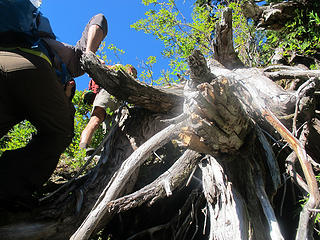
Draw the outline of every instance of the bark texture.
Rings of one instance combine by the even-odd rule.
[[[39,207],[31,211],[2,213],[6,220],[0,227],[0,239],[53,239],[89,239],[102,229],[106,240],[109,234],[116,239],[284,239],[312,239],[314,212],[319,206],[320,196],[312,165],[319,167],[319,121],[316,114],[317,106],[314,101],[318,89],[319,72],[278,66],[278,71],[269,69],[245,68],[232,48],[231,10],[227,8],[223,14],[224,18],[217,28],[214,59],[205,59],[201,52],[196,51],[189,57],[190,79],[183,85],[169,89],[152,87],[142,84],[121,70],[115,72],[103,66],[93,54],[83,55],[83,67],[95,81],[118,99],[135,106],[123,106],[117,111],[112,128],[104,138],[104,150],[96,167],[83,176],[74,179],[43,199]],[[296,199],[282,200],[282,196],[286,197],[285,187],[288,182],[281,177],[287,172],[288,177],[304,191],[292,190],[301,196],[310,196],[302,210],[299,219],[291,217],[285,219],[281,214],[282,207],[291,207]],[[275,83],[279,76],[304,81],[297,89],[285,90]],[[249,11],[252,15],[267,14],[265,9],[255,7],[255,11]],[[277,6],[278,11],[285,11],[294,3],[288,2],[288,6]],[[271,14],[268,21],[272,20]]]
[[[265,6],[258,6],[254,0],[248,0],[244,2],[242,8],[245,16],[254,20],[259,28],[265,29],[278,30],[285,26],[288,20],[292,19],[295,13],[294,14],[295,9],[305,7],[308,3],[308,1],[288,1],[272,4]]]

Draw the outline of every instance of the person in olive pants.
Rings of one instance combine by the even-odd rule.
[[[3,46],[0,40],[0,138],[4,136],[14,125],[24,120],[29,120],[38,130],[26,147],[4,152],[0,158],[0,202],[8,203],[15,201],[28,204],[34,202],[33,193],[45,183],[53,172],[59,160],[60,155],[70,143],[73,137],[74,109],[67,92],[75,85],[63,85],[56,72],[60,65],[56,58],[51,59],[38,55],[32,48],[26,49],[15,45],[11,46]],[[75,47],[58,41],[50,34],[42,38],[46,43],[59,57],[66,66],[72,78],[84,74],[80,61],[82,54],[89,52],[96,52],[101,42],[107,34],[107,22],[103,14],[96,14],[89,22]]]
[[[15,150],[5,151],[0,158],[0,194],[0,198],[26,200],[30,197],[32,192],[40,187],[50,177],[56,166],[60,155],[71,142],[73,135],[74,108],[70,101],[65,94],[63,86],[59,81],[54,70],[47,61],[40,57],[17,50],[12,52],[0,51],[0,137],[4,136],[14,125],[26,119],[30,121],[37,129],[37,133],[26,147]]]

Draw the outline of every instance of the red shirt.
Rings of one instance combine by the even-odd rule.
[[[89,83],[89,87],[88,85],[89,91],[90,89],[93,93],[97,94],[99,92],[100,86],[97,84],[91,79]]]

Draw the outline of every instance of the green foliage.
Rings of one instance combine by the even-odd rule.
[[[320,65],[316,63],[315,64],[311,64],[310,67],[311,70],[320,70]]]
[[[143,82],[149,83],[149,81],[151,85],[154,85],[153,72],[153,68],[152,70],[153,65],[157,62],[157,60],[155,56],[149,56],[147,59],[147,61],[141,63],[140,67],[142,70],[140,74],[139,75],[140,80],[145,81]]]
[[[191,54],[194,49],[199,49],[206,55],[212,52],[209,46],[211,38],[211,34],[214,28],[214,23],[211,19],[210,14],[204,7],[195,6],[193,10],[191,18],[189,16],[189,21],[178,8],[174,0],[165,0],[161,1],[153,0],[143,0],[142,3],[146,6],[153,6],[145,14],[145,18],[138,21],[130,26],[138,31],[143,31],[147,34],[151,34],[162,42],[164,47],[162,54],[164,57],[170,59],[170,71],[163,71],[162,77],[157,80],[152,79],[151,83],[167,83],[175,81],[171,76],[175,76],[178,74],[184,76],[187,69],[186,58]],[[144,66],[149,69],[142,73],[143,79],[149,78],[152,71],[150,70],[155,62],[150,62],[149,58]]]
[[[170,72],[168,69],[167,71],[163,70],[161,71],[161,75],[158,79],[154,79],[154,74],[153,67],[157,62],[157,60],[156,56],[149,56],[146,61],[142,61],[140,65],[139,66],[142,70],[140,74],[139,75],[139,79],[151,85],[172,85],[170,84],[176,81],[172,76],[174,71],[180,72],[178,70],[183,63],[181,62],[175,62],[173,59],[170,63],[170,66],[172,66],[173,71]]]
[[[319,237],[320,235],[320,213],[317,213],[314,221],[315,225],[315,227],[313,228],[315,228],[318,235]],[[317,175],[316,178],[319,185],[320,182],[320,175]],[[302,206],[303,205],[306,203],[306,199],[305,199],[301,202],[303,202]]]
[[[264,51],[271,57],[275,49],[279,47],[283,49],[284,56],[288,58],[296,54],[301,55],[307,56],[311,56],[316,53],[320,50],[320,32],[319,3],[315,2],[310,8],[302,9],[296,9],[294,18],[286,24],[284,28],[279,31],[269,31],[267,35],[267,40],[264,45]]]
[[[87,124],[89,120],[89,116],[92,106],[84,104],[83,101],[84,91],[76,91],[75,95],[73,99],[73,103],[76,109],[74,123],[74,137],[72,142],[66,150],[62,155],[62,158],[64,158],[66,163],[72,167],[77,168],[84,163],[85,151],[79,149],[80,136],[83,130]],[[6,150],[12,150],[26,146],[36,132],[35,128],[29,121],[25,120],[16,125],[9,131],[7,135],[3,137],[0,141],[0,154]],[[91,144],[92,147],[95,148],[100,144],[102,140],[104,135],[102,127],[100,126],[93,136]]]
[[[118,48],[113,44],[109,44],[108,49],[108,50],[112,51],[114,55],[118,61],[119,64],[121,62],[120,55],[120,54],[124,54],[126,52],[123,50]],[[104,57],[106,56],[104,53]]]
[[[120,55],[125,54],[125,51],[115,46],[115,44],[111,43],[106,47],[106,43],[104,40],[100,45],[96,55],[101,59],[108,65],[108,64],[121,63],[121,60]],[[112,52],[109,54],[107,54],[107,51]],[[114,59],[113,61],[111,58],[112,56]]]
[[[265,32],[257,30],[253,21],[248,20],[243,16],[241,8],[242,0],[212,0],[206,1],[200,0],[196,1],[193,7],[191,15],[179,10],[178,6],[181,7],[179,1],[171,0],[143,0],[142,2],[147,8],[144,18],[137,21],[130,26],[138,31],[143,31],[147,34],[151,34],[163,43],[162,55],[170,60],[169,66],[170,70],[162,70],[162,76],[158,79],[153,79],[153,67],[156,62],[150,63],[149,59],[143,63],[144,70],[140,75],[143,80],[152,84],[169,84],[181,80],[174,77],[179,76],[185,77],[187,69],[186,58],[192,53],[194,49],[199,49],[207,56],[212,55],[213,48],[212,43],[216,23],[221,17],[222,10],[227,6],[233,10],[233,33],[234,47],[241,61],[248,66],[263,66],[267,65],[275,52],[276,48],[280,47],[284,49],[284,55],[288,57],[295,54],[306,55],[311,55],[316,53],[320,48],[320,21],[319,2],[315,1],[306,9],[297,9],[295,18],[288,22],[284,29],[278,32],[272,31]],[[277,3],[283,1],[277,0],[269,0],[268,3]],[[318,65],[313,65],[312,68],[316,69]]]
[[[63,154],[68,160],[66,162],[76,168],[77,167],[83,164],[83,160],[85,156],[85,151],[80,149],[79,150],[80,137],[82,132],[89,120],[89,115],[91,108],[91,106],[83,103],[83,99],[84,93],[83,91],[76,91],[75,95],[72,101],[76,110],[74,120],[74,137],[72,142],[68,147]]]
[[[261,48],[259,44],[266,36],[256,31],[253,23],[246,20],[241,11],[241,0],[237,1],[197,1],[193,6],[191,13],[188,14],[189,9],[185,12],[180,11],[177,4],[180,2],[173,0],[143,0],[142,2],[148,9],[145,13],[145,18],[139,20],[130,26],[138,31],[143,31],[147,34],[151,34],[163,43],[162,55],[170,60],[169,66],[170,70],[162,70],[162,76],[158,79],[153,79],[153,73],[152,68],[155,62],[150,63],[149,59],[142,64],[143,71],[140,76],[145,82],[151,82],[151,84],[169,84],[178,81],[182,78],[187,76],[187,64],[186,59],[195,49],[199,49],[206,56],[212,56],[213,52],[213,48],[212,44],[214,35],[215,26],[217,22],[221,17],[222,10],[227,6],[233,10],[233,23],[234,47],[240,58],[247,66],[260,66],[264,61],[261,57]],[[180,75],[179,79],[175,78]]]
[[[313,10],[309,13],[310,21],[311,22],[315,23],[315,25],[319,27],[320,25],[320,19],[318,15],[318,13],[314,13]]]
[[[25,120],[16,125],[9,131],[7,135],[3,137],[0,141],[0,156],[4,151],[9,150],[13,150],[18,148],[25,147],[30,140],[35,133],[36,135],[36,130],[35,128],[29,121]]]
[[[314,228],[316,231],[319,237],[320,235],[320,213],[316,213],[314,220]],[[310,196],[310,194],[308,194],[302,198],[298,201],[300,205],[301,209],[304,208]],[[320,176],[318,176],[320,175],[316,176],[316,178],[319,185],[320,180]],[[299,214],[298,211],[297,214]]]
[[[76,110],[74,120],[74,137],[72,142],[63,154],[68,159],[66,162],[75,168],[79,167],[79,166],[83,165],[84,158],[86,153],[84,149],[79,149],[80,137],[82,132],[86,126],[90,118],[90,113],[93,106],[83,103],[84,91],[76,91],[75,95],[72,101]],[[101,142],[104,136],[102,126],[100,126],[93,135],[91,143],[91,147],[96,148]]]
[[[146,61],[142,61],[139,65],[140,69],[142,69],[142,70],[139,75],[139,79],[144,82],[151,85],[172,85],[170,84],[176,81],[172,76],[172,72],[168,70],[162,70],[161,72],[161,76],[157,79],[154,78],[154,74],[153,67],[157,62],[157,60],[156,56],[149,56]],[[169,64],[173,64],[172,62]]]

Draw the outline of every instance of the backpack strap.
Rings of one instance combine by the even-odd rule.
[[[52,66],[52,63],[49,57],[41,51],[36,50],[28,48],[18,47],[4,48],[6,47],[0,47],[0,50],[3,51],[11,51],[17,49],[18,49],[24,52],[35,55],[44,59],[45,60]]]
[[[44,55],[48,57],[50,60],[52,64],[52,65],[55,69],[57,75],[60,80],[60,82],[64,85],[68,82],[72,80],[74,80],[73,79],[67,68],[66,64],[64,63],[60,57],[53,48],[50,47],[44,40],[40,39],[37,46],[34,47],[44,53]],[[55,65],[58,64],[58,66]]]

